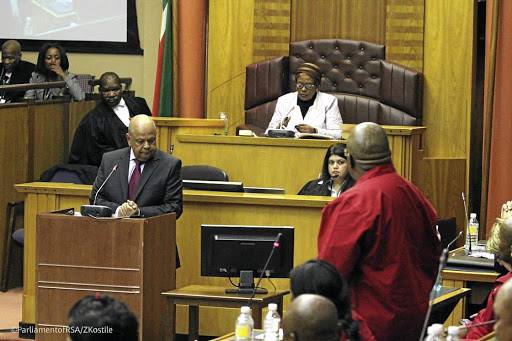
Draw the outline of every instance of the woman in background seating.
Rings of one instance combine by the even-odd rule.
[[[278,98],[275,110],[266,132],[265,135],[268,135],[268,130],[273,129],[285,129],[294,130],[297,137],[299,133],[316,133],[330,136],[335,139],[341,139],[341,132],[340,125],[342,121],[341,115],[338,106],[338,101],[335,96],[318,91],[319,86],[321,82],[322,74],[319,67],[312,63],[304,63],[300,65],[295,74],[297,91],[282,96]]]
[[[39,83],[65,81],[67,85],[63,88],[57,88],[37,89],[27,90],[24,98],[40,100],[49,100],[56,96],[70,94],[74,101],[83,101],[85,98],[85,94],[78,82],[77,76],[68,71],[69,65],[69,61],[65,51],[59,44],[55,43],[47,43],[42,46],[39,52],[36,68],[30,79],[29,83]]]
[[[299,191],[298,195],[307,195],[326,196],[337,197],[355,184],[355,180],[349,175],[344,153],[345,147],[343,144],[334,144],[328,148],[325,156],[321,175],[318,179],[312,180],[305,184],[303,188]]]
[[[290,288],[294,297],[304,294],[317,294],[325,297],[329,299],[335,304],[342,333],[341,340],[360,341],[358,340],[370,341],[375,340],[371,332],[363,318],[355,311],[351,309],[350,292],[347,282],[334,266],[325,260],[317,259],[312,259],[294,268],[290,273]]]

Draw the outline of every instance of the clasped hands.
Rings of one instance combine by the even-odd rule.
[[[136,215],[139,213],[139,209],[137,204],[134,201],[128,200],[126,202],[122,204],[118,212],[118,217],[126,217],[134,215]]]

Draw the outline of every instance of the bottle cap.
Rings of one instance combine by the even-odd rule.
[[[476,213],[471,213],[470,216],[470,218],[476,219],[477,215]]]
[[[268,308],[268,309],[273,311],[277,311],[277,304],[275,303],[269,303]]]
[[[241,309],[241,313],[249,313],[250,311],[250,307],[246,306],[242,306]]]
[[[459,329],[459,327],[455,326],[449,326],[448,329],[447,334],[450,335],[458,335]]]

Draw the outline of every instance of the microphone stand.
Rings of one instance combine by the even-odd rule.
[[[426,330],[429,318],[430,318],[432,308],[432,304],[435,299],[440,296],[442,285],[442,272],[446,265],[448,253],[450,247],[457,239],[461,237],[463,233],[462,234],[462,230],[450,243],[448,243],[447,247],[443,249],[441,254],[438,271],[437,277],[433,287],[430,294],[429,301],[429,305],[425,319],[423,325],[421,334],[419,340],[422,341],[425,335]]]
[[[262,279],[262,278],[266,271],[274,252],[276,248],[280,246],[279,243],[280,238],[281,240],[282,234],[283,233],[279,233],[277,236],[275,241],[274,241],[272,249],[266,262],[259,278],[253,290],[248,302],[248,306],[251,307],[251,305],[253,298],[257,291],[259,285]]]

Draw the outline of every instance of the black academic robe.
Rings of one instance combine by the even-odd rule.
[[[128,129],[109,106],[102,102],[85,115],[76,129],[71,148],[68,163],[73,164],[82,164],[100,166],[103,153],[123,148],[128,147],[126,136]],[[125,97],[124,99],[129,111],[131,117],[141,114],[146,114],[151,116],[151,112],[145,100],[139,97]]]
[[[298,195],[304,195],[325,196],[331,196],[331,191],[328,184],[329,180],[325,181],[318,179],[308,181],[298,193]],[[339,194],[340,194],[352,187],[355,183],[355,181],[348,173],[344,180]]]
[[[20,60],[14,69],[9,81],[8,85],[29,83],[30,78],[32,73],[35,69],[35,64],[26,61]],[[10,92],[0,93],[1,96],[8,102],[15,102],[20,101],[24,98],[25,91],[16,91],[14,92]],[[5,72],[3,68],[3,63],[0,63],[0,71],[3,76]]]

